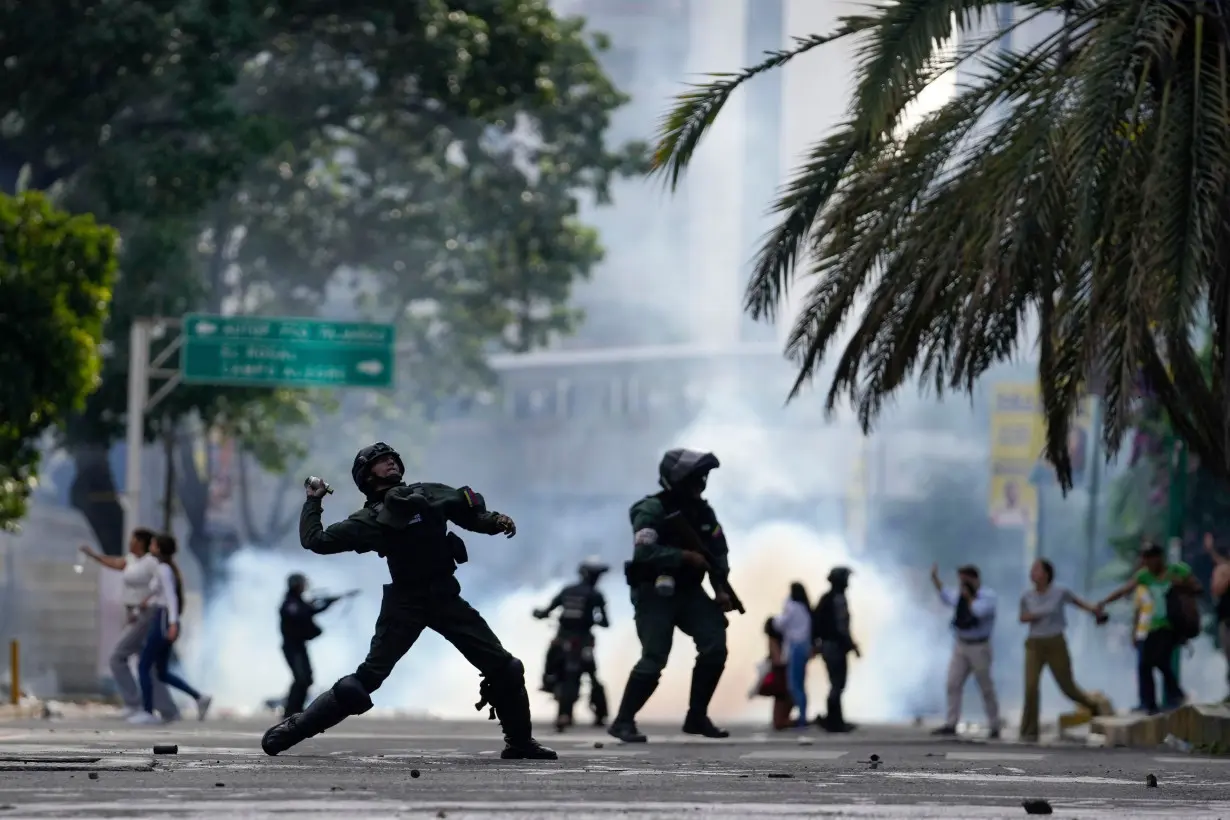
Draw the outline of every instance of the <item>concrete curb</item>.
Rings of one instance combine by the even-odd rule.
[[[1121,717],[1098,717],[1091,720],[1091,731],[1105,736],[1108,747],[1146,748],[1160,746],[1169,734],[1191,744],[1196,750],[1222,754],[1230,753],[1230,707],[1219,704],[1186,705],[1174,711],[1152,716],[1136,715]]]

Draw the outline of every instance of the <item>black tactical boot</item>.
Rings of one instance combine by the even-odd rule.
[[[341,722],[348,715],[331,688],[318,696],[304,711],[289,717],[267,730],[262,738],[261,745],[263,750],[267,755],[274,756],[305,740],[323,732]]]
[[[556,752],[536,741],[532,735],[532,725],[528,695],[523,678],[504,681],[503,687],[497,686],[489,677],[480,684],[482,695],[479,706],[489,703],[493,708],[494,715],[500,721],[506,744],[501,753],[501,758],[507,760],[558,760]]]
[[[682,731],[687,734],[693,734],[716,739],[729,737],[729,732],[715,726],[707,715],[708,706],[715,692],[724,669],[724,665],[698,663],[694,668],[691,684],[688,713],[683,724]]]
[[[631,674],[626,686],[618,713],[608,730],[608,734],[626,743],[647,743],[647,737],[638,730],[634,718],[655,691],[658,683],[657,679]]]
[[[599,727],[605,726],[607,715],[608,717],[608,706],[604,687],[599,683],[593,682],[591,686],[590,703],[591,709],[594,715],[594,726]]]
[[[827,703],[828,713],[824,718],[817,720],[818,725],[824,730],[831,733],[848,733],[854,731],[855,726],[845,721],[840,699],[830,696]]]

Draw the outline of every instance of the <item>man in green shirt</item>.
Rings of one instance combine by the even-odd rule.
[[[1140,649],[1138,667],[1139,688],[1142,708],[1152,715],[1158,712],[1154,674],[1154,669],[1161,673],[1163,680],[1164,707],[1168,709],[1176,708],[1184,702],[1185,696],[1179,684],[1174,657],[1180,642],[1173,627],[1168,610],[1168,594],[1175,586],[1196,593],[1200,587],[1189,566],[1182,562],[1167,562],[1164,549],[1156,543],[1146,542],[1140,567],[1132,577],[1098,604],[1097,611],[1101,612],[1107,604],[1132,593],[1138,585],[1146,588],[1152,607],[1151,619],[1148,625],[1148,633]]]

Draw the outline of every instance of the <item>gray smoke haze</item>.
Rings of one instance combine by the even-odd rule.
[[[525,662],[533,691],[553,626],[531,617],[572,575],[582,557],[598,552],[614,567],[604,582],[614,627],[597,633],[600,672],[615,701],[639,652],[621,568],[632,544],[626,509],[640,496],[656,490],[656,464],[665,448],[681,446],[714,451],[722,461],[708,493],[730,537],[734,583],[749,609],[746,616],[731,615],[730,663],[714,705],[715,718],[765,718],[767,702],[747,699],[755,664],[765,655],[764,620],[779,611],[791,581],[803,581],[813,600],[823,592],[828,571],[839,563],[855,569],[850,592],[855,632],[865,654],[853,663],[846,710],[854,720],[903,719],[942,712],[950,614],[940,606],[926,578],[932,561],[941,561],[948,581],[957,563],[977,562],[1000,597],[996,677],[1005,718],[1019,715],[1023,629],[1016,621],[1017,601],[1027,582],[1021,542],[986,531],[988,432],[985,406],[959,397],[941,403],[908,389],[881,422],[869,447],[848,417],[825,422],[818,390],[783,409],[792,369],[785,361],[764,357],[685,362],[648,362],[504,371],[506,393],[463,417],[424,424],[371,427],[368,437],[390,441],[410,457],[412,475],[480,488],[493,507],[516,517],[521,533],[512,541],[469,535],[471,562],[458,571],[465,595],[484,613],[508,648]],[[585,218],[599,226],[609,255],[600,274],[576,292],[588,318],[569,348],[675,344],[775,343],[776,330],[748,329],[738,310],[743,281],[769,198],[747,204],[743,187],[715,176],[739,177],[748,144],[779,152],[777,184],[784,180],[804,144],[820,137],[843,109],[847,54],[809,58],[783,74],[780,88],[758,83],[729,109],[680,195],[670,199],[654,182],[617,183],[613,208],[587,208]],[[311,557],[287,534],[285,550],[243,549],[229,563],[229,584],[206,614],[203,630],[185,649],[193,679],[214,692],[220,707],[246,711],[285,691],[290,679],[280,659],[276,612],[288,573],[302,571],[322,590],[364,589],[363,596],[320,618],[326,634],[312,645],[318,690],[353,670],[367,650],[387,569],[376,556]],[[617,118],[613,140],[649,136],[667,101],[691,72],[732,70],[751,61],[717,18],[692,25],[693,55],[658,26],[613,12],[590,20],[615,39],[608,67],[634,100]],[[443,640],[428,632],[374,698],[379,707],[473,718],[479,676]],[[1116,628],[1073,630],[1077,680],[1108,693],[1120,708],[1134,704],[1135,682],[1129,636]],[[331,422],[312,444],[311,472],[329,476],[339,491],[326,501],[326,522],[339,519],[362,502],[347,479],[350,458],[363,441],[346,439]],[[685,708],[693,647],[678,634],[670,665],[645,718],[676,718]],[[850,498],[860,460],[869,453],[868,518],[880,522],[865,546],[851,530]],[[1225,672],[1204,646],[1185,666],[1184,680],[1194,694],[1220,694]],[[824,30],[835,12],[786,2],[790,35]],[[1084,546],[1076,542],[1051,545],[1062,578],[1078,587]],[[567,415],[534,414],[534,394],[558,397],[561,378],[577,391]],[[583,397],[616,380],[622,385],[623,416]],[[1079,492],[1049,511],[1058,519],[1080,522],[1086,500]],[[740,112],[764,110],[766,95],[783,94],[781,124]],[[1048,678],[1042,709],[1049,716],[1069,708]],[[810,696],[820,705],[828,687],[819,663],[810,670]],[[536,719],[554,714],[546,695],[533,694]],[[977,717],[982,707],[971,684],[966,696],[966,716]],[[1030,378],[1028,367],[999,373],[1015,379]],[[569,6],[584,14],[599,6],[574,0]]]

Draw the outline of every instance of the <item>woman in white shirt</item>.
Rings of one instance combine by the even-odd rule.
[[[804,727],[808,726],[807,709],[807,698],[805,689],[806,667],[812,656],[813,635],[812,630],[812,619],[809,601],[805,588],[801,583],[795,582],[791,586],[789,595],[780,614],[773,619],[773,625],[781,635],[787,667],[787,684],[798,713],[795,726]]]
[[[197,702],[199,719],[204,719],[211,703],[211,697],[203,694],[167,669],[172,645],[179,635],[181,609],[183,597],[182,577],[174,560],[177,547],[174,537],[168,534],[159,534],[154,537],[150,552],[160,561],[150,585],[150,594],[145,603],[153,612],[152,623],[139,659],[138,672],[144,710],[132,716],[128,722],[141,724],[161,722],[153,713],[154,701],[154,674],[162,682],[187,694]]]

